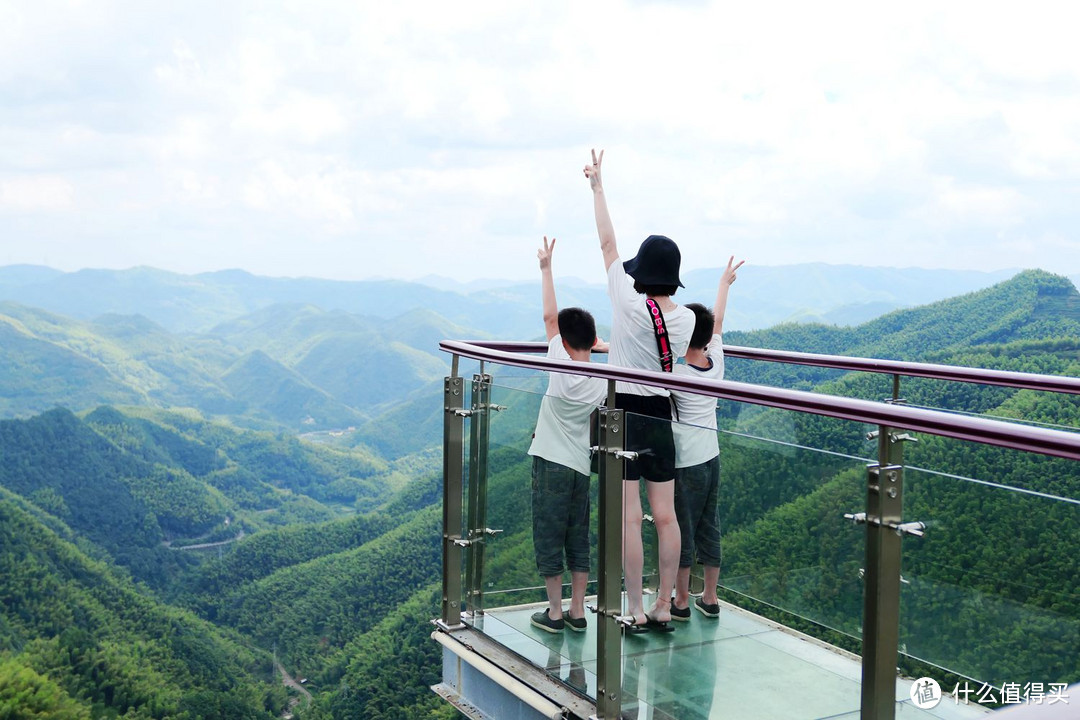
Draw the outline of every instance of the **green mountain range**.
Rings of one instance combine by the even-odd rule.
[[[482,335],[457,326],[428,311],[418,310],[384,321],[297,305],[271,307],[226,323],[201,336],[173,334],[141,316],[104,315],[93,321],[76,320],[10,302],[0,306],[0,417],[26,416],[59,405],[80,410],[103,404],[191,407],[208,416],[225,418],[252,427],[314,430],[356,427],[369,419],[371,413],[406,396],[446,373],[447,361],[437,353],[437,337]]]
[[[441,675],[441,654],[428,635],[439,605],[442,381],[449,364],[431,349],[438,338],[481,336],[427,308],[381,317],[295,304],[261,308],[195,335],[172,332],[144,317],[111,315],[81,321],[13,302],[0,304],[0,450],[0,709],[61,718],[270,718],[290,708],[298,718],[452,718],[456,714],[427,688]],[[976,677],[1076,682],[1080,677],[1080,578],[1073,565],[1080,548],[1078,506],[1037,495],[1080,498],[1080,475],[1072,464],[922,436],[908,450],[908,515],[931,522],[924,539],[905,542],[905,612],[901,638],[910,654]],[[861,603],[859,532],[841,518],[862,506],[866,459],[875,452],[861,425],[721,403],[723,581],[732,599],[766,612],[739,592],[795,614],[777,616],[806,630],[856,633]],[[1068,375],[1080,374],[1080,295],[1066,279],[1032,270],[986,289],[885,315],[853,327],[795,324],[724,336],[730,344],[939,362]],[[532,556],[526,456],[543,377],[496,368],[496,402],[508,408],[493,417],[488,524],[504,531],[491,544],[486,578],[493,589],[538,586]],[[1080,401],[1027,391],[904,380],[901,393],[914,405],[1080,427]],[[727,378],[879,400],[891,392],[891,378],[729,359]],[[312,697],[284,688],[275,661],[303,684]],[[45,282],[63,275],[23,268],[22,282]],[[539,601],[538,588],[507,597]],[[1004,487],[975,484],[961,478],[990,479]]]

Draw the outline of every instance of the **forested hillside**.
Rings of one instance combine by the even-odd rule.
[[[203,335],[176,335],[140,316],[105,315],[92,321],[76,320],[14,303],[0,303],[0,417],[25,417],[60,405],[77,411],[108,403],[166,408],[190,407],[209,417],[218,417],[248,427],[294,431],[343,430],[364,424],[372,416],[446,374],[447,362],[437,351],[437,339],[448,335],[478,337],[482,334],[451,324],[434,313],[415,311],[391,318],[371,318],[320,310],[310,306],[277,306],[229,322]]]
[[[0,346],[0,358],[15,375],[0,373],[0,400],[10,415],[29,415],[32,402],[64,405],[0,424],[0,707],[17,691],[57,718],[277,718],[290,702],[299,718],[451,718],[454,712],[428,689],[441,674],[441,652],[428,636],[439,602],[442,386],[447,361],[423,349],[443,337],[480,336],[425,310],[373,329],[372,317],[296,304],[263,309],[199,335],[177,335],[143,318],[114,316],[83,322],[10,303],[0,307],[0,329],[14,340]],[[1072,464],[921,436],[906,448],[909,471],[906,515],[931,522],[925,539],[905,542],[905,646],[912,655],[978,676],[1047,682],[1080,679],[1080,572],[1080,514],[1074,505],[1009,489],[1080,498],[1080,476]],[[876,447],[855,424],[720,403],[723,481],[720,503],[725,536],[723,581],[728,587],[842,632],[857,633],[861,601],[861,535],[841,515],[862,508],[865,468]],[[754,333],[726,333],[729,344],[918,360],[1069,375],[1080,374],[1080,296],[1066,279],[1028,271],[994,287],[847,327],[790,324]],[[529,517],[527,449],[543,379],[497,366],[494,402],[507,408],[492,418],[488,524],[504,531],[490,542],[486,580],[492,590],[536,586]],[[911,380],[901,386],[909,403],[1080,428],[1080,401],[1047,394]],[[891,378],[729,360],[728,378],[875,399],[891,395]],[[272,665],[275,658],[312,693],[312,700],[284,688]],[[284,421],[319,411],[356,427]],[[541,590],[525,590],[502,599],[539,601]]]
[[[438,576],[439,552],[437,455],[428,453],[386,462],[364,453],[304,443],[290,436],[239,430],[183,413],[101,407],[80,418],[61,408],[30,419],[0,422],[0,599],[1,703],[5,693],[33,688],[53,712],[70,712],[72,717],[240,718],[279,715],[287,699],[270,662],[271,651],[292,673],[317,678],[349,671],[345,648],[403,612],[428,615],[431,607],[409,600]],[[408,705],[447,715],[436,696],[425,690],[437,677],[437,652],[418,635],[407,642],[423,659],[414,675],[382,668],[395,682],[425,689],[408,699],[373,696],[387,717],[414,716]],[[102,616],[93,599],[103,592],[111,598],[105,608],[119,617]],[[199,629],[182,629],[174,642],[178,622]]]
[[[1026,271],[1005,282],[986,289],[921,307],[893,312],[859,326],[850,328],[825,325],[784,324],[762,331],[725,333],[726,344],[891,359],[949,363],[944,358],[960,353],[1002,354],[999,344],[1025,342],[1030,344],[1014,346],[1007,354],[1022,357],[1035,373],[1043,355],[1066,354],[1075,349],[1074,339],[1080,336],[1080,297],[1069,279],[1040,271]],[[808,368],[793,368],[773,363],[745,363],[734,359],[732,366],[740,375],[731,379],[781,384],[803,381],[815,382],[830,376],[830,372]]]
[[[0,706],[34,687],[39,717],[222,718],[270,719],[279,716],[288,703],[284,688],[273,681],[271,656],[234,633],[220,629],[188,612],[160,604],[100,560],[92,560],[70,540],[70,532],[20,497],[0,487]]]

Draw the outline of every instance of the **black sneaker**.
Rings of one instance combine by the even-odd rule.
[[[719,617],[720,613],[720,608],[719,604],[708,604],[704,603],[702,598],[698,597],[695,601],[694,606],[703,614],[708,617],[715,618]]]
[[[572,631],[579,632],[585,632],[588,624],[585,616],[575,619],[564,613],[563,619]]]
[[[681,609],[675,606],[673,601],[670,610],[673,621],[688,622],[691,617],[691,610],[689,606]]]
[[[538,628],[551,633],[561,632],[565,628],[565,623],[563,619],[553,620],[549,617],[547,609],[532,614],[531,619],[531,624]]]

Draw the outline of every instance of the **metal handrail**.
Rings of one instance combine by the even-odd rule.
[[[824,368],[877,373],[981,384],[1072,394],[1080,394],[1080,378],[937,364],[797,352],[724,345],[724,356],[753,360],[820,367]],[[545,353],[548,345],[538,342],[467,341],[469,345],[507,352],[532,353]]]
[[[685,391],[724,399],[878,425],[882,425],[1001,447],[1080,461],[1080,433],[1030,426],[984,418],[963,416],[940,411],[740,382],[707,380],[680,375],[607,365],[534,357],[524,354],[545,351],[546,345],[538,343],[467,342],[446,340],[439,343],[440,350],[463,357],[517,367],[560,372]],[[920,368],[918,363],[897,363],[913,373]],[[889,369],[878,372],[911,374],[905,371]],[[967,381],[995,384],[985,379]],[[1072,378],[1055,378],[1059,380],[1079,382]],[[1037,378],[1051,378],[1055,376],[1029,376]],[[1075,389],[1060,392],[1079,392]]]

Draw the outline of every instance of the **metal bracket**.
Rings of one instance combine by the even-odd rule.
[[[891,443],[904,442],[909,441],[914,442],[918,442],[918,438],[908,433],[890,433],[889,439]],[[879,431],[876,430],[867,432],[866,437],[867,440],[871,440],[879,437]]]
[[[901,574],[900,579],[900,584],[911,585],[910,581],[905,578]],[[860,579],[864,579],[865,575],[865,568],[859,568],[858,575]]]
[[[601,453],[605,453],[613,455],[617,458],[634,461],[638,459],[639,455],[637,452],[618,449],[601,448],[600,446],[590,446],[590,452],[594,454]]]
[[[459,623],[452,626],[445,623],[440,619],[434,619],[432,622],[440,631],[448,633],[455,630],[460,630],[467,627],[465,623]]]
[[[464,548],[473,545],[481,540],[477,538],[465,539],[458,536],[449,538],[453,544]],[[484,528],[482,532],[484,534],[493,537],[505,531],[499,529]]]
[[[446,411],[451,413],[456,416],[461,417],[469,417],[473,414],[473,410],[466,410],[459,408],[446,408]]]
[[[622,617],[618,612],[611,610],[602,613],[596,605],[588,605],[585,607],[594,614],[604,617],[611,617],[616,619],[617,621],[622,622]]]
[[[909,535],[917,537],[923,537],[926,526],[925,522],[919,521],[897,524],[891,524],[888,526],[895,529],[898,535]]]
[[[844,518],[850,520],[856,525],[863,524],[867,524],[882,527],[887,527],[896,531],[898,535],[910,535],[916,537],[923,537],[927,525],[921,521],[915,521],[903,523],[882,523],[879,517],[868,517],[866,513],[862,512],[859,513],[848,513],[844,514]]]

